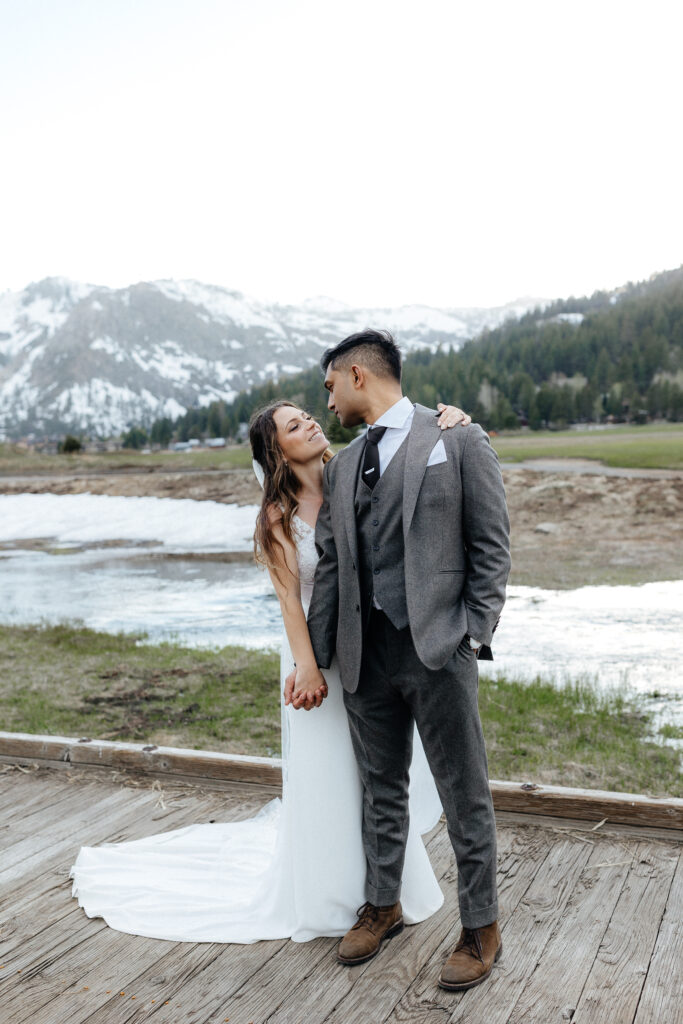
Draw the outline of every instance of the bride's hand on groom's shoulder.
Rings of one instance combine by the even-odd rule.
[[[315,666],[310,668],[298,666],[286,677],[284,691],[284,705],[290,704],[296,709],[310,710],[314,707],[319,707],[328,693],[327,684],[319,668]]]
[[[437,421],[438,425],[444,430],[458,425],[467,426],[472,422],[471,417],[462,410],[454,406],[438,403],[437,408],[439,415]]]

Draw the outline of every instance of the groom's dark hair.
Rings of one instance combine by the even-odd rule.
[[[333,370],[350,368],[354,363],[364,366],[378,377],[391,377],[400,383],[401,377],[401,353],[391,333],[385,330],[368,329],[348,336],[336,346],[325,351],[321,360],[321,367],[324,374],[330,366]]]

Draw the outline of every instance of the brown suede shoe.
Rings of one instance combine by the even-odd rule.
[[[489,925],[475,930],[463,928],[458,942],[453,953],[444,965],[439,981],[439,987],[449,990],[462,990],[478,985],[490,975],[494,962],[498,960],[502,952],[502,940],[498,922],[496,921]]]
[[[338,962],[348,965],[360,964],[374,957],[379,951],[382,941],[402,931],[404,924],[400,902],[388,907],[377,907],[367,902],[358,911],[358,920],[340,942],[337,953]]]

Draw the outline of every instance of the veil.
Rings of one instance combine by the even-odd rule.
[[[264,487],[265,473],[262,466],[256,459],[252,458],[252,466],[254,474],[262,490]]]

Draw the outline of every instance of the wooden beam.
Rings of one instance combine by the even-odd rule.
[[[683,800],[671,797],[657,798],[636,794],[545,785],[490,780],[495,810],[569,818],[617,823],[674,829],[683,829]]]
[[[225,753],[147,745],[53,736],[0,732],[0,761],[7,763],[71,766],[78,769],[101,768],[187,780],[211,780],[282,788],[282,772],[280,759],[230,755]],[[683,800],[671,797],[653,798],[646,795],[490,780],[495,810],[600,822],[604,819],[611,823],[683,830]]]
[[[157,775],[203,778],[271,786],[280,788],[282,782],[281,761],[277,759],[230,755],[225,753],[158,746],[154,744],[145,745],[55,736],[38,736],[30,734],[0,732],[0,757],[5,761],[42,764],[67,763],[80,769],[92,767]]]

